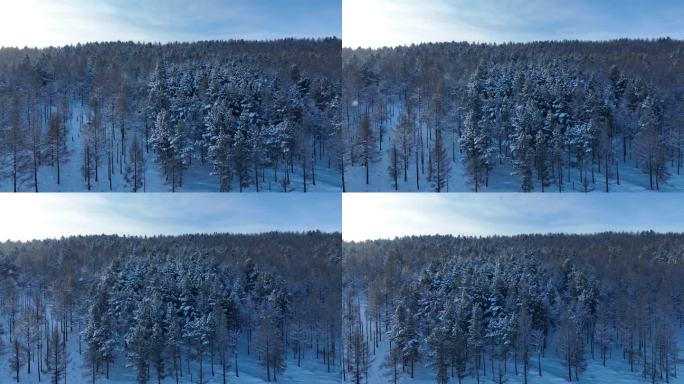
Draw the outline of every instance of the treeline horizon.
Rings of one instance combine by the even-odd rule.
[[[58,237],[42,238],[38,238],[27,240],[23,240],[7,239],[0,242],[0,244],[23,244],[35,242],[58,241],[73,239],[77,239],[103,237],[111,237],[115,238],[144,240],[151,239],[159,239],[180,238],[233,236],[249,238],[250,237],[257,237],[265,235],[303,235],[312,234],[335,235],[341,235],[340,231],[305,230],[297,231],[298,230],[289,231],[272,230],[268,231],[248,233],[234,232],[200,232],[192,233],[170,234],[141,235],[113,234],[83,234],[63,235]]]
[[[499,234],[473,235],[447,234],[431,234],[409,235],[400,235],[392,237],[360,240],[342,240],[346,244],[356,244],[382,242],[388,242],[402,240],[428,238],[465,239],[463,240],[474,239],[494,239],[538,237],[556,236],[577,237],[611,235],[684,235],[684,231],[679,232],[675,231],[640,230],[632,231],[628,230],[624,231],[616,231],[606,230],[608,231],[588,232],[584,233],[556,232],[551,231],[547,232],[534,232],[514,234],[507,234],[503,235]]]
[[[684,38],[681,39],[668,36],[645,38],[629,37],[619,37],[607,39],[563,39],[541,40],[519,41],[502,41],[498,42],[492,41],[447,40],[417,42],[409,44],[388,45],[373,47],[357,47],[343,46],[343,50],[354,51],[376,51],[388,49],[393,49],[417,47],[425,45],[442,45],[453,44],[476,45],[502,46],[509,45],[542,44],[569,43],[595,43],[599,44],[615,42],[634,41],[650,42],[667,41],[684,42]]]
[[[81,46],[105,44],[119,44],[123,43],[127,44],[146,45],[160,46],[171,45],[178,45],[200,43],[240,43],[257,44],[261,43],[265,44],[292,41],[308,41],[317,42],[331,40],[341,40],[336,36],[323,36],[321,37],[286,37],[267,39],[244,39],[240,38],[210,39],[165,41],[108,40],[96,41],[88,41],[78,42],[60,45],[39,46],[0,46],[0,50],[39,51],[39,50],[52,49],[75,48]]]

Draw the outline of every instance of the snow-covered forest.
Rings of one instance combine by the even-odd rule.
[[[528,235],[478,238],[443,236],[411,237],[344,244],[344,300],[345,381],[353,383],[472,383],[489,382],[502,383],[621,382],[682,383],[684,356],[680,350],[684,337],[684,234],[608,233],[589,235]]]
[[[28,383],[46,382],[53,383],[245,383],[268,382],[295,383],[331,383],[339,381],[341,354],[341,237],[339,233],[308,232],[304,233],[268,233],[256,235],[190,235],[175,237],[151,237],[85,236],[30,242],[5,242],[0,244],[0,381]]]
[[[343,50],[343,95],[341,115],[346,191],[615,191],[684,190],[684,180],[681,176],[684,138],[684,42],[670,39],[646,40],[622,40],[597,42],[570,41],[496,44],[432,43],[393,48]]]
[[[339,99],[341,84],[341,41],[336,38],[321,39],[286,39],[271,41],[212,41],[189,43],[147,44],[128,42],[108,42],[39,49],[1,48],[0,55],[0,191],[339,191],[340,167],[335,142],[339,124]]]

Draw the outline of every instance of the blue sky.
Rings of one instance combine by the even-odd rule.
[[[343,0],[343,45],[349,47],[370,47],[391,46],[433,41],[462,41],[495,42],[574,39],[587,40],[600,40],[626,37],[639,38],[652,38],[668,36],[680,39],[684,38],[684,1],[678,0],[457,0]]]
[[[161,42],[240,38],[249,39],[269,39],[287,37],[321,37],[341,35],[341,0],[89,0],[23,0],[0,2],[0,46],[58,46],[80,42],[125,40]]]
[[[327,232],[341,231],[341,199],[339,194],[330,193],[310,194],[227,194],[207,193],[111,194],[107,193],[87,194],[74,193],[56,194],[5,194],[0,201],[0,212],[4,213],[0,224],[0,241],[41,239],[72,235],[99,234],[142,235],[198,233],[213,232],[252,233],[278,230],[285,231],[319,230]]]
[[[449,194],[401,193],[380,194],[374,193],[349,193],[343,195],[343,240],[355,241],[413,235],[447,234],[476,236],[521,234],[526,233],[592,233],[608,231],[634,231],[653,230],[659,232],[684,232],[684,195],[677,193],[552,194],[490,193],[453,193]]]

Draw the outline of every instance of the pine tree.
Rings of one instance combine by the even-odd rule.
[[[100,319],[99,328],[97,332],[99,342],[98,351],[99,358],[101,363],[104,363],[105,367],[105,375],[106,379],[110,379],[110,367],[114,362],[116,352],[118,345],[113,329],[114,325],[113,316],[108,308],[102,315]]]
[[[126,356],[131,364],[137,371],[137,382],[140,384],[145,384],[149,382],[149,362],[151,355],[152,346],[150,342],[152,334],[152,330],[151,309],[148,301],[142,300],[138,306],[135,317],[135,323],[126,336],[127,349]]]
[[[411,334],[412,330],[408,328],[410,326],[408,319],[409,315],[406,310],[405,306],[400,301],[395,310],[391,322],[389,333],[390,347],[390,351],[385,364],[391,370],[389,373],[395,383],[405,370],[398,371],[397,366],[400,363],[404,364],[408,361],[411,361],[410,375],[413,376],[413,363],[409,352],[407,354],[411,340]]]
[[[483,154],[480,152],[481,146],[478,145],[478,140],[479,134],[482,130],[481,122],[480,109],[478,99],[474,99],[472,103],[476,103],[466,117],[464,127],[459,140],[461,151],[463,152],[462,161],[466,172],[470,177],[475,188],[475,192],[478,192],[480,184],[483,178],[482,174],[484,173]]]
[[[390,161],[388,167],[388,173],[392,180],[393,189],[396,191],[398,190],[399,166],[399,157],[396,145],[392,145],[388,150],[390,158]]]
[[[179,370],[182,364],[181,354],[182,338],[182,332],[175,312],[173,306],[168,305],[164,321],[165,321],[166,333],[166,349],[169,357],[172,363],[173,374],[177,384],[178,384],[180,379]]]
[[[550,143],[551,150],[555,177],[559,192],[563,192],[563,171],[564,163],[565,141],[560,125],[555,125],[552,131],[552,135]]]
[[[648,96],[642,105],[641,110],[640,123],[642,127],[635,139],[637,159],[644,172],[648,174],[649,178],[649,189],[654,190],[659,190],[660,183],[666,182],[670,175],[667,168],[667,162],[669,159],[669,149],[662,133],[662,111],[659,101],[653,96]]]
[[[134,135],[131,141],[129,152],[129,159],[130,161],[126,167],[125,179],[131,186],[132,192],[137,192],[145,188],[145,160],[144,151],[138,139],[137,135]]]
[[[603,366],[606,367],[606,358],[612,341],[611,332],[611,325],[609,320],[606,306],[603,305],[598,308],[598,316],[595,328],[595,334],[594,338],[599,348],[600,358]]]
[[[395,145],[401,149],[400,156],[402,162],[403,176],[404,182],[406,182],[409,165],[414,146],[414,134],[412,124],[408,115],[403,113],[400,118],[399,123],[395,128],[394,135],[392,140]]]
[[[527,304],[524,300],[520,307],[520,309],[517,317],[516,342],[516,348],[520,354],[521,360],[522,358],[524,383],[527,384],[528,380],[528,376],[530,357],[531,334],[532,330],[532,320],[527,308]]]
[[[576,160],[580,173],[580,180],[584,190],[586,193],[590,190],[589,186],[590,182],[586,169],[586,161],[592,159],[594,143],[598,132],[595,124],[593,120],[579,125],[572,126],[567,132],[566,138],[569,146],[574,149],[576,156]]]
[[[262,127],[254,123],[249,125],[249,135],[248,140],[250,147],[251,159],[253,171],[253,179],[257,193],[264,186],[260,186],[260,178],[265,179],[263,167],[266,162],[267,153],[265,135]]]
[[[375,133],[374,133],[370,123],[370,119],[368,115],[364,114],[361,119],[359,126],[359,132],[357,140],[357,144],[361,158],[361,161],[364,166],[366,172],[366,176],[365,180],[366,184],[369,184],[369,173],[370,165],[377,160],[378,152],[377,146],[375,144]]]
[[[157,64],[156,69],[150,82],[149,88],[147,108],[148,118],[153,121],[157,119],[160,112],[169,110],[169,95],[170,95],[167,76],[166,64],[163,58],[160,58]]]
[[[211,314],[203,314],[197,316],[185,325],[183,337],[194,352],[194,359],[198,362],[199,372],[199,383],[205,383],[203,366],[204,362],[205,354],[210,345],[210,338],[213,320]],[[190,353],[191,349],[186,352]]]
[[[213,310],[213,319],[215,319],[214,323],[215,327],[213,337],[214,340],[213,347],[218,350],[220,363],[221,363],[221,371],[223,383],[226,384],[226,373],[229,366],[229,361],[227,357],[227,351],[229,344],[229,322],[226,315],[226,311],[221,305],[215,304]]]
[[[165,377],[165,336],[163,332],[162,327],[159,323],[154,323],[150,337],[149,344],[149,356],[156,373],[157,381],[159,384]]]
[[[544,131],[542,129],[538,130],[534,140],[535,154],[535,160],[538,178],[542,192],[544,192],[546,187],[550,184],[549,179],[550,178],[549,171],[549,160],[550,160],[548,143]]]
[[[118,144],[119,170],[121,173],[123,170],[123,164],[126,160],[126,129],[127,127],[126,122],[130,112],[130,108],[129,91],[126,83],[121,79],[119,85],[117,88],[114,104],[114,109],[112,118],[118,120],[119,136],[120,144]]]
[[[51,114],[47,134],[46,143],[48,146],[48,152],[51,165],[55,166],[56,172],[56,179],[58,185],[61,181],[61,170],[62,164],[67,162],[69,152],[66,143],[66,131],[64,124],[65,119],[60,112]]]
[[[583,351],[581,347],[581,341],[578,337],[578,332],[569,312],[567,310],[562,316],[560,325],[555,340],[556,351],[563,360],[563,364],[567,369],[568,381],[573,381],[572,371],[580,364],[580,359],[583,358]]]
[[[472,366],[475,371],[477,381],[479,384],[480,378],[480,372],[484,339],[483,316],[481,308],[476,305],[473,308],[469,322],[468,333],[468,346],[471,352],[470,354],[473,362]]]
[[[193,145],[188,136],[188,129],[186,121],[182,120],[172,125],[171,138],[171,146],[173,155],[172,164],[173,162],[174,175],[173,179],[175,180],[179,188],[183,188],[183,179],[184,171],[191,162],[192,158]]]
[[[534,345],[537,355],[537,360],[538,376],[542,378],[542,373],[541,358],[544,352],[545,347],[546,343],[546,338],[543,330],[539,329],[533,329],[531,332],[531,344]]]
[[[533,130],[537,121],[535,117],[536,113],[530,105],[524,107],[520,106],[516,109],[516,114],[513,122],[515,131],[513,139],[511,151],[513,156],[513,165],[516,175],[521,176],[521,188],[523,192],[531,192],[533,189],[533,170],[535,167],[535,154]]]
[[[107,338],[102,336],[102,319],[108,307],[108,300],[107,296],[103,291],[99,291],[103,293],[95,296],[88,310],[88,317],[86,322],[86,326],[82,333],[83,338],[87,345],[85,364],[90,373],[91,379],[91,383],[94,383],[98,374],[98,367],[102,360],[102,356],[101,352]]]
[[[225,119],[226,114],[224,109],[220,106],[216,106],[211,109],[207,118],[207,128],[206,139],[208,142],[208,153],[212,166],[214,175],[218,176],[219,180],[219,190],[222,192],[228,192],[232,189],[233,159],[233,137]]]
[[[178,157],[178,148],[175,144],[175,139],[173,129],[170,125],[168,118],[167,110],[163,109],[156,115],[155,125],[149,140],[155,155],[156,160],[160,163],[164,175],[166,179],[171,185],[172,192],[175,192],[177,186],[180,180],[178,177],[178,166],[179,162]]]
[[[83,160],[82,171],[88,190],[91,190],[93,182],[99,182],[99,172],[100,164],[102,159],[105,136],[105,128],[103,118],[101,95],[95,93],[90,101],[90,111],[87,123],[81,127],[82,131],[83,145]]]
[[[12,180],[13,191],[17,192],[21,185],[30,160],[27,150],[27,144],[26,135],[22,128],[21,109],[21,104],[19,96],[13,93],[9,113],[8,124],[3,127],[1,148],[8,161],[8,172]]]
[[[250,159],[249,145],[246,132],[249,128],[249,118],[247,113],[244,111],[240,118],[240,123],[234,137],[232,150],[234,167],[238,180],[239,191],[241,192],[249,186],[250,176],[249,167]]]
[[[344,363],[346,367],[345,371],[350,375],[350,382],[354,384],[362,384],[365,382],[371,362],[367,349],[367,343],[360,325],[353,325],[347,335],[347,339],[345,343],[345,359]]]
[[[452,163],[449,160],[445,149],[443,143],[441,130],[437,130],[435,133],[435,139],[432,150],[433,168],[430,175],[434,186],[434,191],[441,192],[446,189],[448,189],[448,177]]]
[[[460,383],[465,376],[467,363],[467,332],[465,331],[460,323],[460,319],[456,319],[452,327],[450,337],[452,342],[451,349],[452,366],[456,371],[456,376]]]
[[[281,336],[277,326],[276,321],[271,311],[267,310],[260,322],[257,329],[258,335],[257,348],[261,357],[261,362],[267,372],[266,378],[269,383],[272,380],[277,381],[276,375],[284,370],[285,365],[284,352]]]
[[[439,384],[447,384],[449,380],[448,368],[449,364],[449,347],[448,343],[449,337],[449,332],[441,326],[436,326],[432,331],[428,337],[427,344],[429,351],[430,364],[436,372],[436,382]]]
[[[9,367],[11,370],[17,383],[19,383],[21,375],[20,374],[21,369],[25,364],[23,349],[18,339],[16,336],[11,346],[11,354],[9,360]]]
[[[493,166],[494,158],[493,140],[491,135],[492,119],[491,108],[483,103],[484,85],[485,73],[482,66],[479,66],[468,86],[468,100],[464,125],[459,142],[463,154],[462,161],[466,172],[475,187],[475,192],[479,191],[480,184],[484,183],[488,187],[488,176]]]
[[[61,335],[61,331],[57,328],[53,328],[49,341],[50,345],[49,349],[50,353],[46,358],[46,366],[50,375],[50,382],[53,384],[60,384],[62,379],[65,377],[67,365],[69,360],[68,353]]]
[[[31,374],[32,364],[34,357],[32,353],[34,349],[33,346],[37,339],[41,335],[37,331],[35,325],[34,326],[36,320],[35,315],[36,308],[31,305],[29,305],[24,311],[18,323],[17,330],[17,339],[22,338],[23,347],[22,350],[25,355],[24,361],[27,367],[27,374]]]

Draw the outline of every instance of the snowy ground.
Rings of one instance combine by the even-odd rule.
[[[311,351],[307,351],[301,367],[297,367],[297,361],[290,355],[287,360],[287,369],[277,377],[277,383],[290,384],[301,383],[330,384],[339,382],[339,367],[333,367],[330,373],[327,372],[325,364],[310,357]],[[238,361],[239,378],[235,376],[235,369],[231,357],[231,365],[227,372],[227,382],[244,384],[263,383],[267,382],[265,368],[261,366],[259,362],[255,356],[247,356],[245,343],[241,343]],[[91,378],[82,360],[82,356],[78,354],[78,342],[77,333],[73,332],[70,336],[68,347],[69,360],[66,380],[61,381],[72,384],[90,383]],[[125,359],[119,356],[110,370],[110,377],[108,381],[104,376],[96,378],[96,383],[137,383],[135,368],[127,368]],[[4,335],[3,340],[6,347],[4,353],[0,355],[0,383],[5,384],[14,382],[14,373],[10,370],[8,361],[10,352],[7,347],[8,341],[8,335]],[[205,362],[204,367],[205,384],[217,384],[223,382],[220,365],[217,361],[214,366],[214,375],[211,374],[211,362]],[[22,367],[20,373],[20,383],[33,384],[39,383],[35,360],[31,368],[31,374],[27,374],[27,366]],[[199,369],[196,362],[192,362],[192,382],[185,368],[180,383],[197,383]],[[51,382],[48,373],[42,373],[40,382]],[[162,383],[176,383],[171,373]],[[157,377],[151,372],[150,382],[157,383]],[[2,320],[6,330],[6,320]]]
[[[57,184],[57,168],[44,163],[40,168],[38,174],[39,192],[87,192],[87,185],[82,174],[83,142],[80,132],[81,121],[86,121],[87,109],[82,108],[76,101],[72,106],[72,116],[67,125],[67,145],[69,149],[69,160],[61,165],[60,184]],[[211,167],[196,160],[184,171],[182,188],[176,188],[176,192],[219,192],[218,178],[211,174]],[[334,167],[328,168],[326,158],[316,165],[316,185],[311,184],[311,174],[307,174],[307,192],[341,192],[339,172]],[[117,166],[113,175],[111,191],[106,171],[107,167],[106,158],[102,158],[97,181],[91,179],[91,192],[127,192],[132,190]],[[145,179],[146,183],[144,192],[168,192],[172,189],[165,180],[153,158],[152,153],[146,153]],[[273,169],[265,169],[265,181],[260,181],[260,191],[282,192],[282,185],[273,181]],[[301,168],[295,167],[288,190],[303,192],[303,180]],[[13,191],[11,178],[0,176],[0,192]],[[33,185],[26,180],[19,187],[20,192],[34,192]],[[129,140],[134,133],[130,126],[126,133],[126,157],[130,144]],[[233,191],[239,191],[237,180],[234,180]],[[257,190],[252,184],[245,192],[253,192]],[[31,178],[28,170],[25,179]],[[282,178],[279,173],[278,180]]]
[[[587,357],[587,370],[580,377],[579,383],[596,384],[633,384],[651,382],[642,378],[639,372],[629,373],[629,363],[617,358],[606,360],[606,367],[602,367],[600,359]],[[531,361],[531,366],[528,376],[528,384],[567,383],[567,370],[558,358],[553,355],[553,351],[549,350],[541,360],[543,376],[539,376],[536,367],[536,355]],[[393,382],[384,373],[381,366],[389,349],[389,342],[385,336],[375,352],[369,373],[368,384],[389,383]],[[431,384],[436,382],[434,370],[422,364],[417,364],[415,368],[415,376],[412,380],[409,376],[400,377],[399,383],[406,384]],[[513,364],[509,363],[508,372],[503,382],[511,384],[524,383],[522,374],[515,376]],[[494,378],[488,368],[486,376],[480,378],[482,383],[497,383],[498,377]],[[678,373],[678,378],[670,378],[670,384],[684,384],[684,374]],[[477,382],[474,377],[469,376],[462,380],[462,384],[472,384]],[[678,345],[684,344],[684,331],[678,332]],[[362,301],[362,314],[365,328],[365,305]],[[451,378],[450,383],[458,383],[457,378]],[[680,352],[680,359],[684,358],[684,353]],[[684,372],[678,367],[678,372]]]
[[[397,124],[401,106],[397,105],[393,108],[395,112],[391,117],[383,141],[379,161],[372,163],[369,168],[369,183],[366,185],[366,170],[363,164],[346,165],[345,173],[346,190],[352,192],[385,192],[394,191],[393,181],[388,171],[390,160],[387,150],[391,145],[392,131]],[[609,180],[609,192],[633,192],[650,191],[648,175],[636,167],[634,159],[627,159],[626,163],[620,162],[619,167],[620,185],[618,185],[612,168]],[[477,189],[482,192],[521,192],[520,176],[512,175],[513,170],[509,161],[502,164],[497,164],[489,176],[489,187],[482,185]],[[426,152],[424,161],[425,171],[419,165],[419,189],[416,182],[416,171],[414,154],[409,164],[406,182],[403,178],[403,169],[399,176],[398,192],[424,192],[433,191],[433,187],[428,179],[428,161]],[[463,155],[459,153],[459,145],[456,141],[456,160],[451,162],[451,171],[448,176],[448,185],[444,192],[474,192],[474,187],[466,174],[461,160]],[[684,191],[684,172],[677,176],[676,167],[670,166],[670,172],[671,176],[667,183],[660,185],[660,191]],[[579,171],[573,170],[567,178],[567,170],[564,170],[564,181],[563,192],[585,192],[580,182]],[[605,192],[605,183],[604,174],[595,172],[595,184],[589,184],[589,191]],[[444,143],[448,158],[452,161],[452,149],[451,138],[447,134],[444,138]],[[554,184],[545,188],[545,192],[558,192],[558,186]],[[533,192],[541,192],[540,184],[535,180]]]

